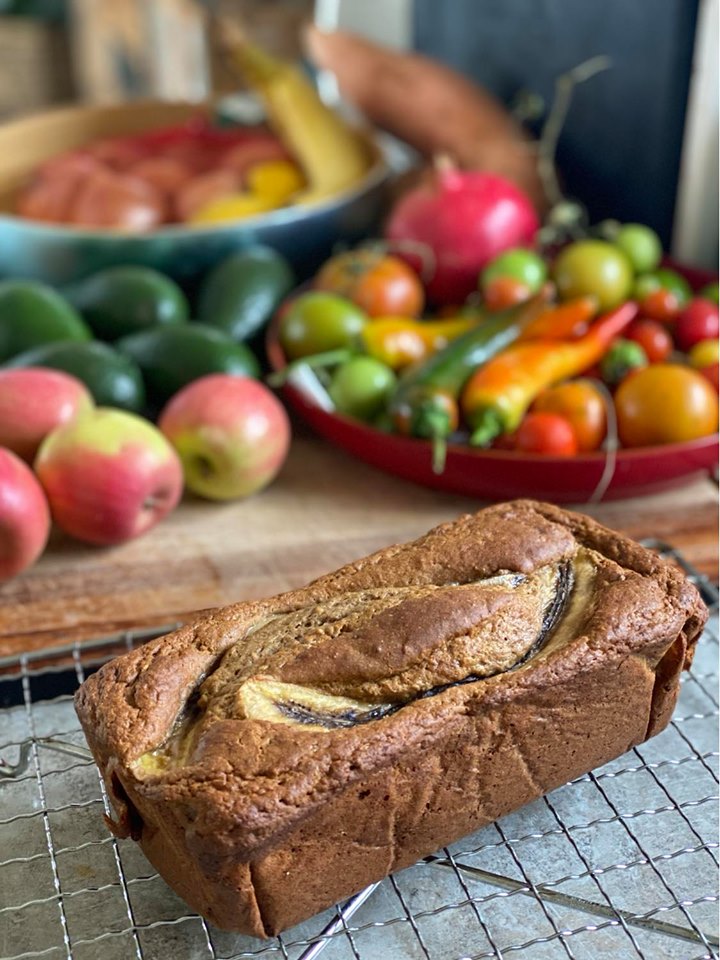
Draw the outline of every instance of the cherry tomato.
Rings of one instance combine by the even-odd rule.
[[[538,253],[522,248],[514,248],[503,252],[491,261],[483,270],[480,277],[480,288],[485,295],[486,301],[488,288],[493,282],[501,278],[508,278],[517,281],[528,289],[530,295],[538,291],[547,278],[548,270],[546,263]]]
[[[516,433],[515,444],[518,451],[529,453],[536,453],[557,456],[572,456],[578,453],[578,443],[570,422],[564,417],[554,413],[544,412],[531,412],[525,417]]]
[[[708,300],[699,297],[693,299],[681,313],[674,328],[675,341],[680,349],[687,351],[696,344],[704,340],[717,338],[720,333],[720,317],[717,305]]]
[[[590,294],[596,296],[601,310],[606,311],[614,308],[628,298],[632,287],[633,273],[631,264],[625,254],[614,245],[603,240],[585,239],[570,244],[561,251],[553,265],[553,275],[561,299],[569,299]]]
[[[627,377],[630,372],[639,368],[647,366],[648,358],[642,346],[638,343],[624,339],[616,339],[600,362],[600,369],[602,378],[609,386],[614,387]]]
[[[596,450],[600,447],[605,437],[607,428],[607,416],[604,395],[589,379],[578,379],[548,389],[539,395],[532,407],[534,412],[558,414],[570,423],[576,440],[578,451],[587,452]]]
[[[719,381],[720,373],[720,365],[716,362],[700,369],[699,372],[703,376],[711,383],[717,393],[720,392],[720,385]]]
[[[662,256],[662,246],[658,235],[646,225],[634,223],[621,225],[613,241],[626,255],[637,273],[642,273],[654,270],[658,267]]]
[[[677,296],[673,291],[662,288],[658,288],[650,292],[640,300],[640,309],[642,314],[649,318],[667,323],[674,322],[680,310],[680,302]]]
[[[387,315],[418,316],[424,307],[424,290],[418,275],[400,259],[377,250],[360,248],[335,255],[322,266],[315,279],[314,285],[316,289],[332,292],[351,300],[372,317]]]
[[[643,349],[649,362],[656,363],[664,361],[671,354],[673,347],[673,340],[663,325],[651,319],[640,319],[631,324],[626,333],[626,338],[640,345]]]
[[[339,412],[362,420],[371,420],[382,411],[396,383],[396,377],[389,367],[373,358],[364,356],[356,356],[337,367],[332,377],[328,390],[330,396]]]
[[[508,276],[499,276],[487,282],[484,288],[483,294],[486,307],[491,311],[505,310],[527,300],[531,295],[530,288],[519,280]]]
[[[718,396],[706,379],[694,369],[677,364],[654,364],[627,377],[620,386],[615,395],[619,435],[624,446],[633,447],[688,441],[714,433],[718,426]]]
[[[303,294],[294,299],[290,307],[283,316],[280,327],[280,340],[288,359],[292,360],[340,348],[351,347],[367,321],[367,315],[350,301],[334,294],[318,291]]]
[[[690,363],[694,368],[702,370],[704,368],[718,363],[720,359],[720,344],[717,338],[714,338],[701,341],[694,345],[689,352],[688,356]]]
[[[687,281],[677,272],[667,268],[661,268],[649,273],[645,273],[638,277],[634,287],[633,295],[641,304],[649,294],[659,289],[663,289],[674,294],[681,309],[689,302],[692,295],[691,289]]]

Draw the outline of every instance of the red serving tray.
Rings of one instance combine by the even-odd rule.
[[[502,500],[529,496],[557,503],[580,503],[647,495],[682,486],[717,469],[720,449],[718,433],[688,442],[618,451],[614,471],[604,491],[600,488],[606,464],[606,453],[598,452],[570,457],[554,457],[497,450],[480,450],[457,444],[449,444],[445,469],[439,476],[432,471],[430,442],[385,433],[346,416],[321,409],[299,390],[288,384],[283,387],[283,393],[289,403],[321,436],[362,460],[384,471],[428,487],[489,500]],[[276,372],[286,367],[286,359],[277,336],[277,322],[269,326],[266,344],[269,363]],[[714,278],[698,271],[681,270],[696,289]]]

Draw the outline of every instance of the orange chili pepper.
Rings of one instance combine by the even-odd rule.
[[[585,336],[574,341],[539,340],[515,344],[478,369],[470,378],[464,387],[461,399],[461,408],[472,433],[470,443],[477,445],[486,444],[499,435],[517,428],[530,405],[542,390],[554,384],[579,374],[597,362],[604,354],[613,340],[630,324],[637,314],[638,308],[634,302],[628,302],[600,317]]]
[[[369,355],[396,370],[425,359],[442,349],[450,342],[477,325],[478,317],[464,317],[434,321],[418,321],[412,318],[400,317],[383,317],[372,320],[366,324],[361,333],[361,341],[365,350]]]
[[[584,335],[588,330],[591,320],[595,317],[598,307],[598,300],[593,296],[589,295],[576,298],[555,306],[549,307],[541,313],[529,325],[521,335],[520,341],[541,339],[550,340],[560,340],[573,339]]]

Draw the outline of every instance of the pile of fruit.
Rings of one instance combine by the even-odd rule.
[[[257,334],[295,282],[292,271],[282,256],[260,245],[227,258],[205,277],[196,303],[197,321],[190,322],[190,305],[183,291],[170,279],[145,267],[115,267],[96,274],[60,293],[36,282],[7,280],[0,284],[0,581],[28,567],[45,548],[52,520],[65,532],[85,542],[103,545],[117,544],[145,533],[178,504],[184,487],[208,499],[227,500],[248,496],[269,484],[285,461],[290,439],[289,421],[280,401],[258,380],[259,364],[247,341]]]
[[[235,58],[262,101],[271,128],[227,128],[210,125],[202,116],[181,125],[130,136],[107,139],[58,156],[41,165],[17,197],[15,211],[25,218],[69,225],[145,232],[167,223],[206,225],[242,220],[290,204],[307,204],[323,200],[360,181],[371,163],[365,145],[343,119],[322,103],[310,82],[296,66],[273,58],[244,40],[234,47]]]
[[[336,412],[368,422],[382,430],[432,440],[437,471],[442,471],[446,441],[564,457],[599,450],[609,443],[638,447],[692,440],[718,431],[718,296],[716,283],[694,295],[683,276],[661,265],[662,246],[653,231],[639,224],[604,224],[599,234],[569,243],[552,255],[543,256],[526,246],[511,247],[487,259],[475,275],[475,293],[462,302],[467,289],[467,271],[448,276],[440,297],[435,285],[436,317],[421,319],[427,292],[416,270],[381,244],[336,255],[319,270],[311,289],[286,304],[279,321],[279,339],[289,365],[277,379],[279,383],[300,367],[312,367]],[[449,304],[454,292],[460,292],[456,305]]]
[[[283,205],[306,184],[301,171],[279,139],[263,128],[215,128],[200,118],[188,123],[135,136],[106,139],[54,157],[37,169],[17,197],[15,212],[28,219],[79,226],[123,229],[141,233],[169,223],[203,224],[213,222],[231,208],[236,218],[251,216]]]

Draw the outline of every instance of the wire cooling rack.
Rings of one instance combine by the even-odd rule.
[[[518,957],[522,960],[711,960],[717,958],[718,842],[717,811],[717,682],[718,652],[717,591],[666,545],[649,543],[687,569],[715,613],[698,649],[692,672],[684,676],[676,715],[664,733],[613,762],[370,888],[345,903],[267,942],[218,931],[188,909],[161,880],[132,841],[117,841],[107,833],[100,813],[110,811],[97,770],[89,759],[72,705],[72,694],[85,677],[110,657],[149,638],[149,634],[131,633],[91,643],[0,661],[0,958],[14,960],[42,957],[72,960],[236,960],[253,957],[304,960],[469,960]]]

